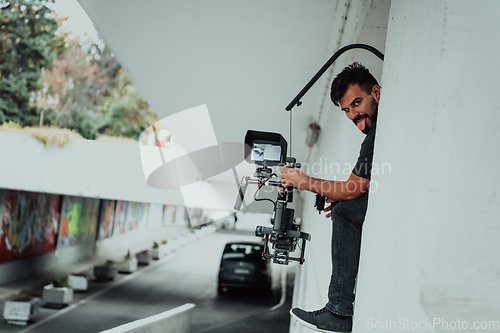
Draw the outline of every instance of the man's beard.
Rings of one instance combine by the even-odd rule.
[[[371,107],[373,111],[370,115],[366,114],[361,116],[356,117],[359,119],[355,119],[354,124],[355,122],[355,125],[364,118],[370,119],[371,120],[371,124],[365,126],[364,130],[361,131],[366,135],[375,127],[377,119],[378,113],[378,103],[372,96],[372,100]]]

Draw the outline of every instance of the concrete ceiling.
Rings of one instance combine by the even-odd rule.
[[[193,0],[189,1],[171,0],[164,1],[152,0],[78,0],[83,7],[101,35],[160,119],[181,111],[203,104],[207,104],[217,141],[242,142],[248,129],[279,132],[289,141],[289,114],[284,109],[329,57],[328,45],[332,32],[334,14],[338,5],[337,1],[325,0],[232,1],[228,0]],[[315,110],[318,96],[324,93],[324,88],[318,84],[306,96],[301,107],[293,109],[293,154],[302,161],[306,154],[305,138],[308,125]],[[174,134],[184,128],[171,128]],[[200,137],[191,137],[192,141],[201,141]],[[193,146],[184,141],[179,144]]]

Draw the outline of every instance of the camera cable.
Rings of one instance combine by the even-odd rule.
[[[277,177],[277,175],[278,174],[274,173],[272,174],[264,180],[263,181],[259,181],[258,187],[255,193],[254,194],[254,201],[269,201],[274,204],[273,205],[274,207],[276,206],[276,202],[271,199],[267,198],[262,198],[258,199],[257,196],[258,193],[262,187],[269,179],[273,177]]]

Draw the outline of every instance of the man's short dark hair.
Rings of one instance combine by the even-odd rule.
[[[333,103],[337,106],[339,106],[339,100],[343,97],[346,92],[348,87],[352,84],[358,84],[365,93],[370,94],[374,85],[378,85],[377,81],[367,68],[357,62],[355,62],[350,65],[344,68],[336,77],[332,83],[330,96]]]

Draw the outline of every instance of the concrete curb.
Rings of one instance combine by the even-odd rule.
[[[131,322],[105,331],[101,331],[100,333],[189,333],[192,311],[195,305],[191,303],[188,303],[178,307],[153,316]]]

